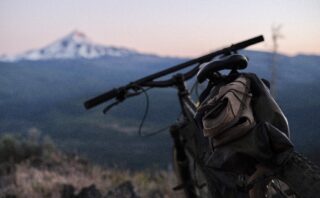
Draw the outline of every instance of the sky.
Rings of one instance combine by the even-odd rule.
[[[281,25],[280,31],[283,36],[279,41],[279,51],[288,55],[303,54],[320,54],[320,0],[186,0],[54,0],[0,0],[0,54],[12,55],[31,49],[42,47],[57,39],[62,37],[74,30],[80,31],[87,35],[94,43],[132,48],[144,52],[173,56],[197,56],[221,47],[262,34],[267,41],[250,49],[269,51],[272,49],[271,28],[276,26]]]

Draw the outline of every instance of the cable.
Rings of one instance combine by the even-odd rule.
[[[150,88],[146,90],[142,87],[139,87],[139,89],[141,89],[145,96],[146,100],[146,105],[144,114],[141,121],[139,125],[138,134],[141,137],[150,137],[160,133],[166,131],[171,125],[165,127],[150,133],[143,135],[142,132],[142,128],[144,124],[148,114],[149,110],[149,96],[147,92]]]
[[[152,87],[145,89],[143,87],[139,86],[136,86],[134,87],[136,91],[135,93],[130,93],[126,95],[127,98],[130,97],[138,95],[142,93],[144,93],[146,100],[146,106],[144,114],[141,121],[139,125],[138,134],[141,137],[149,137],[155,135],[168,129],[171,125],[165,127],[153,132],[143,135],[142,133],[142,129],[148,114],[149,110],[149,97],[147,93],[148,90],[152,88]],[[114,101],[116,102],[112,103],[105,108],[103,109],[103,113],[105,114],[113,107],[117,105],[123,101]],[[141,92],[140,92],[137,90],[141,90]]]
[[[199,87],[199,83],[196,81],[195,81],[192,86],[190,90],[190,95],[193,93],[195,93],[196,99],[199,101],[200,96],[198,88]]]
[[[149,133],[141,136],[142,137],[151,137],[158,134],[162,132],[164,132],[168,129],[169,129],[171,125],[169,125],[156,131],[152,132]]]
[[[199,84],[200,83],[196,82],[195,93],[196,94],[198,101],[200,96],[199,92],[198,87],[199,89]]]
[[[143,126],[149,111],[149,97],[145,89],[141,87],[138,88],[141,89],[145,96],[146,102],[146,104],[145,111],[139,126],[138,133],[139,136],[142,136],[142,128]]]

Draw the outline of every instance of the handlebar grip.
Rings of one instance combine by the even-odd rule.
[[[86,109],[90,109],[98,105],[115,97],[119,94],[119,89],[114,89],[110,90],[110,91],[100,95],[85,102],[84,105]]]
[[[254,44],[264,41],[264,37],[261,35],[256,37],[255,37],[244,41],[233,45],[231,46],[232,50],[237,50],[242,49]]]

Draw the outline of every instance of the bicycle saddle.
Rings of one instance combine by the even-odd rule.
[[[237,54],[233,54],[225,57],[221,59],[212,61],[201,65],[198,73],[197,74],[197,81],[200,83],[204,82],[207,78],[208,78],[215,72],[225,69],[235,70],[240,69],[244,69],[246,68],[248,63],[248,59],[245,56]]]

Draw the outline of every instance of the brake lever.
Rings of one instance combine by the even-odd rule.
[[[113,107],[119,104],[125,100],[125,99],[136,96],[142,93],[142,92],[135,91],[134,93],[128,93],[127,91],[123,90],[121,90],[121,94],[120,94],[116,97],[116,101],[109,105],[103,109],[103,114],[105,114]]]
[[[109,105],[103,109],[103,114],[105,114],[113,107],[117,105],[123,101],[118,100],[117,101]]]

